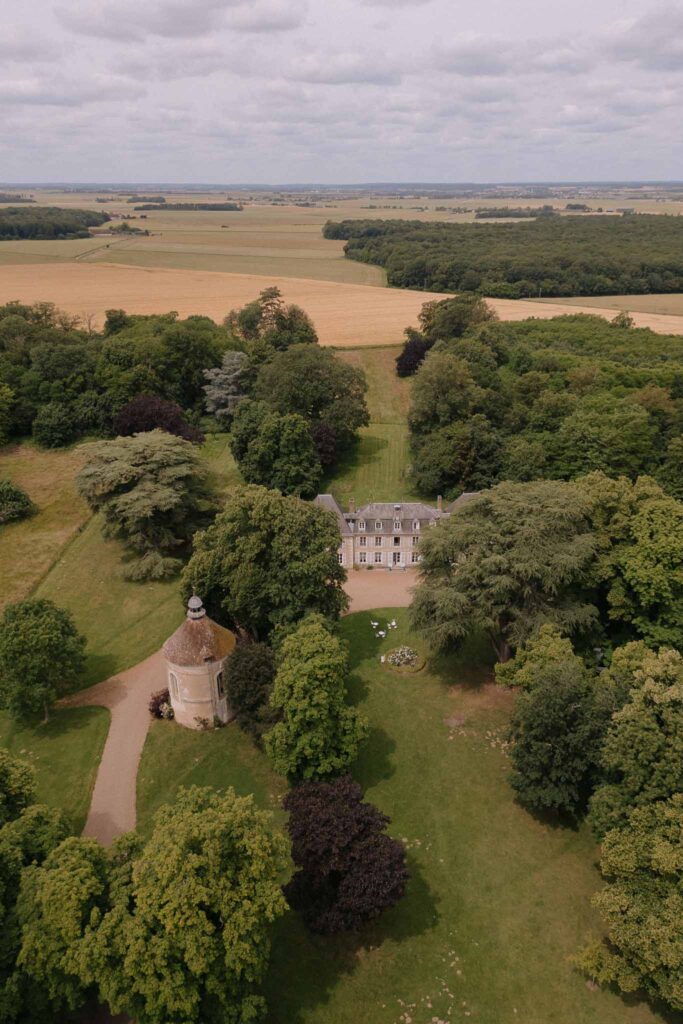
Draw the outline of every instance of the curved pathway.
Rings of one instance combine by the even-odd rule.
[[[165,661],[160,651],[141,663],[65,700],[62,706],[104,706],[111,712],[111,723],[95,782],[88,816],[83,834],[97,839],[104,845],[109,845],[117,835],[136,828],[136,783],[138,768],[151,718],[148,712],[148,704],[151,694],[165,688],[167,684]],[[417,574],[414,570],[394,571],[381,570],[371,571],[351,571],[346,588],[350,600],[349,613],[385,607],[405,607],[411,602],[411,591],[417,580]]]
[[[148,704],[151,694],[165,688],[167,680],[165,662],[160,651],[135,666],[65,700],[62,706],[104,706],[110,710],[111,722],[94,786],[89,812],[83,834],[97,839],[104,845],[109,845],[116,836],[136,827],[136,780],[138,767],[151,717],[148,711]]]

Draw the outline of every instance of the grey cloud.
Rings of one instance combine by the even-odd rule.
[[[136,99],[144,95],[144,90],[138,85],[123,79],[106,76],[100,78],[94,76],[89,81],[52,79],[48,80],[33,78],[0,81],[0,101],[9,104],[41,106],[54,106],[77,107],[93,103]]]
[[[23,63],[28,61],[33,62],[50,62],[59,58],[62,52],[58,46],[51,40],[36,33],[13,31],[5,26],[0,37],[0,61]]]
[[[438,69],[466,76],[495,76],[507,74],[513,66],[513,58],[509,52],[505,52],[508,47],[503,41],[481,36],[464,37],[450,44],[438,47],[435,52],[435,62]]]
[[[668,6],[652,11],[628,25],[622,27],[607,43],[606,52],[617,60],[634,61],[644,69],[662,71],[674,71],[683,70],[683,8]]]
[[[305,0],[255,0],[255,2],[239,6],[232,14],[228,22],[231,27],[242,31],[262,33],[288,31],[301,27],[307,14],[308,6]]]
[[[132,0],[97,0],[97,2],[63,5],[55,9],[58,20],[68,29],[79,34],[122,42],[139,42],[150,36],[190,39],[201,37],[228,27],[237,31],[262,32],[290,30],[302,25],[307,9],[306,0],[153,0],[145,5]]]
[[[329,56],[313,54],[295,60],[286,75],[289,79],[300,82],[331,85],[360,84],[385,85],[398,84],[402,77],[396,65],[375,55],[344,53]]]

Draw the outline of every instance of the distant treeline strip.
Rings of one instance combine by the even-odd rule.
[[[158,210],[171,211],[225,211],[238,212],[243,210],[242,205],[234,202],[216,203],[167,203],[148,203],[135,206],[134,209],[138,211]]]
[[[32,197],[14,193],[0,192],[0,203],[10,203],[23,204],[34,203],[35,201]]]
[[[37,239],[41,240],[87,238],[89,234],[89,228],[102,225],[111,219],[107,213],[76,209],[65,209],[54,207],[38,207],[30,208],[8,207],[0,210],[0,241],[14,240]]]
[[[683,218],[661,215],[603,216],[582,218],[543,216],[519,223],[499,224],[451,224],[401,220],[350,220],[326,223],[323,234],[328,239],[346,239],[345,253],[351,259],[385,267],[389,285],[433,291],[477,291],[484,295],[506,298],[624,294],[668,293],[683,291]]]

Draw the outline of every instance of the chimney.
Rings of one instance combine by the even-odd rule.
[[[350,498],[348,504],[348,509],[349,513],[353,513],[352,514],[356,512],[356,505],[355,500],[354,498]]]
[[[438,495],[437,500],[437,510],[439,513],[443,512],[443,497],[440,495]]]

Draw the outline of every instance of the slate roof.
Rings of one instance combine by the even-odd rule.
[[[314,503],[333,512],[337,519],[342,536],[349,536],[353,532],[349,526],[347,521],[344,517],[342,510],[335,499],[331,494],[320,494],[314,499]]]
[[[165,656],[171,663],[180,666],[198,666],[223,659],[233,650],[236,644],[236,637],[231,631],[219,625],[205,615],[195,620],[187,618],[164,644],[162,649]]]
[[[441,518],[446,513],[438,511],[435,507],[419,502],[394,503],[388,502],[366,504],[355,512],[355,518],[370,520],[392,520],[397,517],[403,520],[429,520]]]

